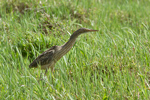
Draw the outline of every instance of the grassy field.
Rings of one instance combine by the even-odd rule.
[[[117,0],[61,0],[0,0],[0,100],[37,100],[62,99],[97,100],[138,100],[150,100],[150,25],[150,0],[123,0],[125,1]],[[79,36],[73,48],[62,58],[56,63],[54,74],[49,69],[47,76],[43,76],[43,80],[40,79],[40,74],[45,72],[39,69],[41,68],[33,69],[29,69],[29,64],[41,53],[54,45],[62,45],[67,41],[72,33],[82,27],[100,30],[97,32],[89,33]]]

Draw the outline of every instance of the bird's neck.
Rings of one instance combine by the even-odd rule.
[[[62,47],[62,53],[63,51],[65,55],[73,46],[75,44],[76,38],[70,38],[68,42],[65,43]]]
[[[74,39],[69,39],[69,41],[65,43],[62,47],[63,50],[67,52],[71,49],[74,44],[75,44],[76,38],[72,38]]]
[[[67,41],[62,47],[62,51],[63,50],[67,53],[72,47],[75,43],[76,39],[81,33],[78,33],[77,31],[75,32],[71,35],[69,41],[68,39],[68,43]]]
[[[58,53],[59,57],[55,59],[58,60],[63,56],[72,48],[75,43],[76,39],[80,34],[73,33],[70,38],[65,44],[61,46],[61,48]]]

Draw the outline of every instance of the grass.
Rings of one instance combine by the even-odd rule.
[[[79,1],[57,0],[53,1],[49,0],[13,0],[9,1],[1,0],[0,3],[0,95],[0,100],[7,99],[13,99],[17,100],[24,99],[31,99],[35,100],[40,99],[96,99],[102,100],[113,99],[134,100],[138,99],[146,100],[150,100],[150,69],[149,65],[150,57],[150,19],[150,1],[148,0],[143,1],[135,0],[128,0],[122,1],[118,0],[112,1],[114,0],[83,0]],[[39,69],[29,69],[29,63],[41,53],[54,45],[61,45],[65,43],[73,32],[81,27],[84,27],[94,29],[98,29],[99,31],[95,33],[90,33],[79,36],[73,48],[64,57],[59,60],[55,66],[55,70],[53,75],[49,69],[46,80],[40,80],[40,74],[45,72]]]

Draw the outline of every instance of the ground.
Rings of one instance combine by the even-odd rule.
[[[143,1],[137,0],[127,0],[123,1],[117,0],[82,0],[78,1],[58,0],[8,0],[1,0],[0,3],[0,91],[0,100],[7,99],[13,99],[17,100],[24,99],[35,99],[33,100],[42,99],[90,99],[101,100],[114,99],[137,100],[135,99],[144,100],[150,100],[150,69],[149,65],[150,57],[150,19],[150,1],[148,0]],[[89,33],[79,36],[73,48],[62,58],[55,64],[55,70],[52,74],[50,69],[47,74],[41,81],[40,77],[41,73],[45,73],[40,68],[34,69],[29,69],[29,64],[42,52],[55,45],[62,45],[67,41],[72,33],[82,27],[99,30],[98,32]]]

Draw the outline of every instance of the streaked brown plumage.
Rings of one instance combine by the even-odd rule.
[[[29,68],[34,68],[38,67],[39,64],[41,67],[41,69],[45,69],[46,70],[45,73],[45,75],[49,67],[50,69],[51,67],[52,72],[56,62],[63,56],[71,49],[75,42],[77,37],[81,34],[83,33],[96,31],[98,30],[94,30],[85,28],[81,28],[79,29],[72,34],[68,42],[67,41],[64,45],[60,46],[54,46],[49,49],[48,50],[44,52],[35,59],[29,66]]]

